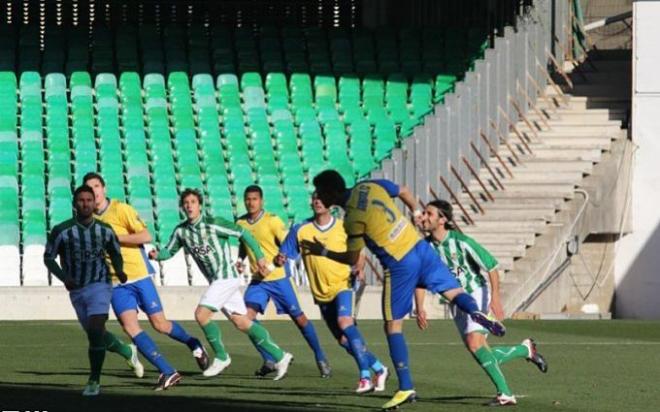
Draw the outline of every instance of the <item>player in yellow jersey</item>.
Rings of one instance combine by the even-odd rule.
[[[321,346],[313,324],[307,318],[302,310],[291,278],[282,267],[277,267],[264,277],[260,275],[254,254],[247,248],[241,247],[238,264],[240,269],[242,260],[247,253],[253,277],[244,294],[245,303],[248,309],[248,316],[251,320],[255,320],[258,313],[264,313],[269,300],[273,300],[278,314],[288,314],[296,324],[314,353],[317,364],[322,377],[330,377],[331,370]],[[257,241],[268,262],[273,262],[286,235],[285,225],[279,217],[264,210],[263,193],[261,188],[255,184],[245,188],[244,195],[245,206],[248,213],[237,220],[237,224],[249,231]],[[256,347],[264,360],[263,366],[254,373],[262,377],[275,371],[275,360],[267,353]]]
[[[323,256],[352,266],[358,261],[361,250],[366,246],[377,256],[385,271],[382,299],[382,310],[390,353],[399,381],[399,390],[392,399],[383,405],[383,409],[393,409],[406,402],[415,401],[416,394],[408,364],[408,350],[402,331],[404,317],[412,310],[412,301],[416,288],[425,288],[434,293],[440,293],[468,314],[477,322],[497,336],[504,335],[505,328],[499,321],[490,319],[480,311],[476,301],[460,287],[458,282],[428,243],[421,238],[412,224],[393,202],[395,198],[400,199],[411,211],[415,211],[415,200],[411,192],[406,188],[384,179],[359,182],[354,188],[347,189],[343,177],[335,170],[326,170],[315,177],[313,181],[317,194],[324,204],[342,206],[346,212],[344,224],[348,237],[347,251],[330,250],[317,239],[302,242],[303,250],[309,253]]]
[[[322,316],[331,332],[338,341],[357,362],[360,376],[356,393],[365,393],[373,391],[384,391],[388,375],[388,371],[376,357],[366,349],[366,344],[354,321],[352,308],[353,292],[351,288],[351,266],[334,261],[322,256],[303,254],[302,258],[315,302],[319,306]],[[292,227],[280,249],[276,262],[280,266],[286,264],[287,260],[296,260],[300,254],[300,242],[317,239],[333,250],[346,251],[347,245],[347,236],[343,226],[343,221],[332,216],[328,209],[314,193],[311,206],[314,212],[314,217],[297,224]],[[375,375],[372,382],[370,369],[374,369]]]
[[[102,176],[94,172],[84,175],[83,182],[94,190],[96,205],[96,218],[101,221],[110,225],[116,233],[121,246],[121,252],[124,263],[124,268],[128,281],[124,284],[118,284],[113,273],[113,291],[111,305],[125,332],[132,340],[139,350],[161,373],[155,390],[165,390],[179,382],[182,376],[167,362],[155,343],[140,326],[138,320],[138,310],[145,312],[152,326],[159,332],[186,345],[191,350],[201,370],[205,370],[209,365],[209,358],[201,342],[196,338],[188,334],[178,322],[166,320],[159,296],[151,277],[154,271],[149,262],[143,245],[150,242],[152,238],[146,226],[132,207],[125,203],[107,198],[105,182]]]

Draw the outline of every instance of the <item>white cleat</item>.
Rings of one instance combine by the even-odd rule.
[[[215,357],[212,363],[207,369],[203,371],[203,376],[208,377],[219,375],[221,373],[231,365],[231,358],[228,356],[226,360],[221,360]]]
[[[93,381],[89,381],[86,385],[82,393],[83,396],[98,396],[100,393],[100,384],[97,382]]]
[[[144,367],[140,361],[138,355],[138,350],[135,344],[130,344],[131,352],[132,350],[131,358],[126,361],[128,365],[133,371],[137,378],[142,378],[144,375]]]
[[[385,391],[386,386],[386,382],[389,377],[389,369],[383,366],[383,370],[380,372],[375,374],[373,381],[374,385],[374,391],[376,392],[380,392]]]
[[[499,394],[488,404],[491,406],[512,406],[517,404],[517,401],[514,395],[509,395]]]
[[[374,386],[373,382],[368,378],[361,378],[355,391],[358,394],[362,394],[367,393],[373,391],[375,387]]]
[[[284,356],[280,361],[275,364],[276,376],[272,379],[276,381],[283,379],[287,375],[288,369],[290,365],[293,361],[293,356],[291,353],[285,352]]]

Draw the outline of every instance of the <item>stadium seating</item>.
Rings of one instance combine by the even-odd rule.
[[[230,219],[245,212],[241,196],[245,187],[256,182],[263,187],[267,208],[287,221],[308,217],[312,176],[329,166],[338,170],[350,185],[365,177],[414,131],[486,49],[485,35],[479,30],[441,28],[356,30],[284,27],[263,27],[255,33],[250,29],[212,26],[208,33],[200,28],[169,25],[158,27],[147,24],[114,30],[100,27],[93,30],[93,48],[81,47],[87,33],[79,29],[53,30],[51,47],[66,49],[68,53],[33,53],[30,44],[20,49],[15,60],[4,61],[0,75],[0,194],[3,206],[0,216],[0,257],[18,266],[20,245],[25,261],[35,262],[23,284],[47,284],[41,262],[46,230],[72,215],[71,190],[89,170],[103,173],[110,197],[131,202],[161,245],[166,241],[181,218],[177,196],[185,186],[203,189],[210,214]],[[7,36],[39,37],[29,26]],[[180,269],[185,263],[182,256],[169,265]],[[187,284],[187,278],[171,279],[167,284]],[[194,284],[203,281],[196,272],[191,274]],[[22,279],[1,280],[18,285]]]

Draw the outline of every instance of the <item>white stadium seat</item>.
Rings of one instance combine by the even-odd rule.
[[[188,277],[188,271],[186,261],[183,250],[179,250],[175,256],[170,259],[163,261],[161,265],[163,286],[189,286]]]
[[[42,245],[33,245],[26,245],[24,249],[23,270],[23,286],[49,286],[49,280],[48,271],[43,262],[43,255],[46,248]]]
[[[18,247],[13,245],[0,245],[0,260],[2,263],[2,271],[0,274],[0,286],[20,286],[20,256]]]

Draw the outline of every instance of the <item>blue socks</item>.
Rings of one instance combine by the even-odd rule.
[[[366,346],[360,333],[354,325],[352,325],[342,331],[347,339],[353,356],[357,363],[360,370],[361,378],[370,378],[369,364],[369,360],[366,354]]]
[[[367,361],[371,368],[374,372],[379,373],[383,371],[384,366],[373,353],[367,350],[365,354]],[[339,344],[346,350],[349,355],[354,356],[348,341],[344,342],[339,341]]]
[[[267,352],[260,346],[256,345],[254,341],[251,340],[251,341],[256,349],[260,354],[262,358],[265,362],[269,362],[276,363],[277,361]],[[254,319],[253,323],[261,324],[260,323],[257,319]]]
[[[303,327],[299,327],[300,330],[308,344],[313,351],[317,362],[326,360],[325,355],[320,345],[320,343],[314,327],[311,321],[308,320],[306,325]]]
[[[464,292],[456,296],[452,301],[452,303],[456,304],[462,311],[468,314],[471,314],[475,312],[479,311],[479,307],[473,297],[468,294]]]
[[[177,322],[171,320],[172,329],[168,335],[169,337],[182,343],[186,344],[191,351],[197,348],[202,346],[201,342],[197,338],[193,337],[187,333],[183,327]]]
[[[414,388],[411,375],[408,364],[408,351],[404,336],[402,333],[397,333],[393,334],[388,334],[387,337],[390,351],[390,355],[398,377],[399,385],[399,390],[403,391],[410,390]]]
[[[160,352],[154,341],[143,331],[132,338],[133,341],[139,349],[140,353],[162,373],[166,375],[170,375],[176,371],[165,359]]]

